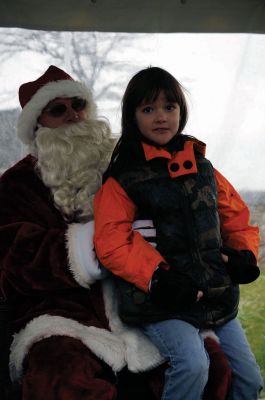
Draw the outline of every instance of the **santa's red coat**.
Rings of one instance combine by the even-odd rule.
[[[91,276],[86,283],[80,275],[79,260],[74,251],[73,246],[75,230],[75,224],[67,224],[54,205],[50,191],[43,183],[36,170],[36,161],[32,156],[28,156],[3,174],[0,181],[0,266],[1,290],[9,302],[11,329],[14,339],[11,347],[10,368],[12,379],[20,379],[23,374],[23,365],[26,357],[36,344],[53,336],[77,338],[89,351],[89,357],[103,361],[115,374],[126,366],[133,372],[151,371],[163,362],[158,351],[139,330],[123,325],[118,317],[115,290],[110,279],[92,284]],[[225,400],[231,377],[231,372],[221,351],[219,346],[215,341],[214,348],[209,345],[209,353],[215,366],[222,368],[219,383],[210,367],[211,381],[208,385],[209,399]],[[163,374],[159,373],[155,376],[161,376],[160,384],[153,386],[158,394],[162,389]],[[154,375],[151,379],[156,380]]]

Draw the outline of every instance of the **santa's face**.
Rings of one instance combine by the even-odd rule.
[[[82,121],[84,121],[87,115],[86,108],[87,104],[86,100],[79,97],[75,97],[71,98],[57,98],[53,100],[43,109],[42,113],[38,119],[38,122],[44,127],[53,128],[57,128],[63,125],[68,124],[76,123]]]

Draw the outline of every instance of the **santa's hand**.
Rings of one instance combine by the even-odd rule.
[[[153,224],[153,221],[151,220],[143,220],[139,219],[139,220],[134,221],[132,225],[132,229],[140,233],[144,238],[147,241],[154,247],[158,246],[157,245],[156,240],[156,230]]]

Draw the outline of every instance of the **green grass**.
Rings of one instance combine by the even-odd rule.
[[[246,334],[252,350],[261,369],[262,376],[265,382],[265,275],[263,271],[259,279],[251,284],[247,285],[241,285],[241,295],[239,317]],[[260,397],[265,397],[265,391],[264,389]]]

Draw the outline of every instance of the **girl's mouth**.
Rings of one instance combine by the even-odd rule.
[[[156,128],[155,127],[154,132],[159,133],[164,133],[168,131],[168,128]]]

